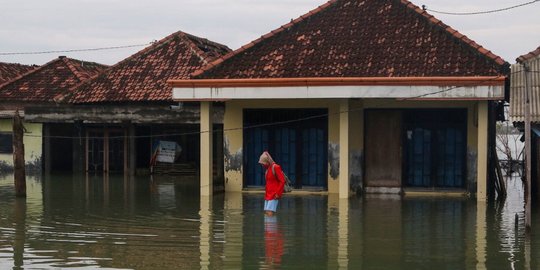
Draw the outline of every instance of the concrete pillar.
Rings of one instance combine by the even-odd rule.
[[[342,100],[340,103],[339,130],[339,198],[349,198],[349,174],[349,149],[349,100]]]
[[[477,201],[487,201],[487,175],[488,141],[488,106],[487,101],[480,101],[478,104],[478,132],[477,149],[478,153],[477,164]]]
[[[213,146],[212,139],[213,139],[212,132],[212,102],[201,102],[200,107],[200,176],[200,196],[208,196],[212,195],[213,189],[213,157],[212,150]]]
[[[129,125],[128,134],[128,152],[129,156],[128,167],[129,174],[130,176],[134,176],[136,171],[136,140],[135,135],[136,137],[135,126],[132,124]]]
[[[51,139],[50,124],[45,123],[44,125],[43,123],[43,155],[44,169],[46,174],[50,174],[51,172]]]
[[[85,158],[86,154],[86,139],[84,134],[83,129],[82,121],[76,121],[74,124],[72,145],[73,149],[73,172],[82,172],[86,170]]]
[[[238,192],[242,191],[243,187],[242,163],[243,157],[243,107],[239,104],[243,103],[232,101],[227,101],[225,107],[225,112],[223,122],[223,129],[228,131],[223,133],[224,179],[225,183],[224,184],[226,192]]]

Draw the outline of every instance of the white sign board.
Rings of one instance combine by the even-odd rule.
[[[180,145],[177,144],[179,143],[168,141],[160,141],[158,148],[158,153],[157,160],[158,162],[169,163],[174,163],[176,159],[180,154],[182,149]]]

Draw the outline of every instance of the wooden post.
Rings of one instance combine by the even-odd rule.
[[[18,109],[15,113],[13,120],[13,147],[14,173],[15,193],[17,197],[25,197],[26,195],[25,168],[24,151],[23,137],[24,135],[24,130]]]
[[[530,74],[528,64],[522,63],[524,69],[525,81],[525,97],[524,101],[525,119],[524,123],[525,127],[525,162],[526,160],[525,169],[526,185],[525,190],[526,194],[525,195],[525,218],[526,232],[530,232],[531,226],[531,127],[530,104]]]

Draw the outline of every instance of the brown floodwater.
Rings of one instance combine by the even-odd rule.
[[[28,195],[26,199],[15,199],[12,175],[0,176],[0,269],[56,269],[60,268],[149,269],[411,269],[540,269],[540,224],[536,210],[533,217],[533,229],[530,237],[526,237],[524,226],[522,186],[520,180],[512,179],[508,181],[510,196],[504,203],[489,205],[465,198],[427,198],[373,195],[340,200],[334,195],[304,195],[286,194],[279,204],[277,216],[270,218],[263,216],[263,193],[228,193],[200,199],[197,179],[190,177],[147,177],[54,175],[27,179]]]

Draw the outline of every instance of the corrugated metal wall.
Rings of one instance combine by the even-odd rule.
[[[523,122],[525,114],[524,113],[525,87],[525,74],[521,64],[514,64],[511,68],[511,74],[510,81],[511,79],[510,100],[510,120],[514,122]],[[531,79],[532,89],[530,98],[531,114],[531,122],[540,122],[540,55],[527,61],[531,71],[530,75]]]

